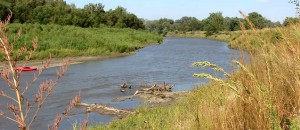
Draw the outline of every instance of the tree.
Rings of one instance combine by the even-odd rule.
[[[157,29],[158,33],[164,35],[164,36],[166,35],[168,31],[172,31],[174,28],[174,20],[165,18],[161,18],[160,20],[159,18],[157,25]]]
[[[80,10],[77,9],[72,11],[73,15],[72,20],[72,25],[83,27],[89,27],[90,23],[88,19],[89,17],[88,13],[86,12],[82,9]]]
[[[107,25],[112,27],[127,28],[139,29],[143,29],[146,27],[143,25],[143,21],[140,19],[135,15],[127,12],[125,8],[121,7],[118,7],[114,10],[109,10],[106,14],[106,23]]]
[[[279,27],[283,25],[278,21],[276,22],[269,21],[267,24],[267,27],[271,27],[271,28],[275,27]]]
[[[33,21],[37,23],[46,24],[51,23],[51,18],[52,18],[54,14],[53,15],[54,11],[54,8],[49,4],[50,5],[40,6],[36,7],[38,8],[33,9],[34,19]]]
[[[226,17],[224,19],[224,29],[230,31],[235,31],[240,30],[240,22],[244,20],[243,19],[235,17],[234,18]]]
[[[48,23],[63,25],[73,25],[83,27],[98,27],[103,24],[105,24],[111,27],[129,28],[138,29],[144,29],[143,21],[141,20],[135,15],[127,12],[125,8],[121,7],[118,7],[114,10],[110,10],[107,12],[104,11],[104,7],[101,3],[95,4],[91,4],[85,5],[83,9],[76,8],[75,5],[69,5],[63,0],[2,0],[0,3],[0,18],[3,19],[9,14],[9,10],[13,11],[14,16],[11,20],[11,22],[22,23],[33,23],[50,24]]]
[[[289,26],[300,22],[300,19],[298,18],[287,17],[284,21],[283,24],[285,26]]]
[[[107,23],[106,24],[111,27],[112,27],[116,26],[117,22],[119,22],[118,25],[119,27],[123,27],[123,24],[120,23],[123,22],[124,13],[125,14],[127,14],[126,9],[122,7],[118,7],[114,10],[109,10],[106,14],[107,21],[106,21]],[[125,28],[125,25],[124,26]]]
[[[254,24],[255,28],[261,29],[267,27],[267,26],[270,21],[270,20],[267,19],[260,14],[256,12],[251,12],[253,13],[249,13],[247,18]]]
[[[224,17],[223,17],[221,12],[217,12],[215,13],[210,13],[210,16],[207,18],[203,20],[204,28],[205,32],[206,30],[206,35],[208,36],[218,32],[224,30]]]
[[[185,16],[186,17],[182,17],[181,19],[175,21],[175,28],[179,31],[185,31],[183,32],[191,31],[195,31],[200,29],[201,28],[201,24],[199,20],[197,18],[193,17],[189,17]]]
[[[4,20],[6,17],[8,13],[9,15],[9,8],[11,8],[13,6],[14,2],[14,0],[1,0],[0,3],[0,20]]]
[[[150,31],[153,32],[159,32],[157,30],[158,20],[144,20],[145,29]]]
[[[89,14],[89,20],[87,20],[91,22],[91,26],[94,27],[98,27],[101,25],[99,24],[104,24],[106,22],[105,17],[104,4],[103,6],[100,2],[99,4],[89,4],[84,6],[84,10],[88,13],[86,14]]]

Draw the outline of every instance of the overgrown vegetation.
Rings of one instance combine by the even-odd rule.
[[[230,31],[237,31],[242,30],[240,27],[240,23],[244,24],[246,29],[251,29],[251,27],[245,19],[236,17],[224,17],[222,13],[223,12],[213,12],[215,13],[210,13],[208,17],[204,19],[200,20],[194,17],[189,17],[185,16],[180,19],[176,20],[169,19],[165,18],[162,18],[158,20],[149,21],[145,21],[145,23],[146,29],[161,34],[165,35],[169,32],[180,33],[186,33],[198,31],[205,31],[205,36],[210,36],[214,34],[219,34],[219,32]],[[269,20],[257,12],[251,12],[246,17],[251,21],[252,21],[254,26],[259,29],[281,26],[282,26],[280,22],[273,22]],[[287,18],[284,23],[291,23],[298,19],[291,18]],[[285,26],[288,24],[284,24]]]
[[[183,37],[196,38],[200,38],[216,40],[222,41],[231,42],[230,45],[231,45],[235,44],[232,42],[237,42],[239,37],[243,34],[242,33],[241,31],[222,31],[217,34],[213,34],[209,36],[207,36],[205,31],[192,31],[190,32],[168,32],[166,36],[173,37]]]
[[[39,45],[37,49],[33,54],[31,58],[34,59],[43,59],[48,57],[49,53],[51,53],[52,57],[59,58],[65,57],[86,56],[106,55],[110,54],[119,53],[126,53],[131,52],[150,44],[158,43],[162,41],[162,37],[156,34],[151,33],[147,31],[138,30],[130,29],[110,28],[106,27],[96,28],[84,28],[72,26],[51,25],[29,24],[10,24],[7,29],[8,33],[12,34],[9,38],[12,42],[15,35],[17,35],[19,28],[22,32],[22,35],[19,40],[15,45],[14,43],[14,50],[19,49],[24,46],[24,43],[30,43],[33,37],[38,37]],[[25,57],[19,57],[18,61],[19,60]],[[3,60],[4,56],[1,56],[2,61]]]
[[[96,4],[91,4],[85,5],[83,9],[77,8],[74,4],[70,5],[66,4],[65,0],[0,0],[0,19],[4,20],[11,10],[13,14],[11,21],[13,23],[31,23],[48,24],[71,25],[82,27],[97,27],[104,26],[124,28],[144,29],[143,22],[135,15],[126,11],[126,9],[122,7],[118,7],[115,9],[111,9],[107,11],[104,10],[104,5],[100,3]]]
[[[240,61],[234,61],[233,63],[238,65],[239,71],[231,75],[224,73],[227,77],[227,80],[221,80],[206,74],[195,74],[196,77],[202,77],[211,79],[211,83],[205,86],[200,86],[191,91],[189,96],[169,106],[150,108],[139,108],[135,114],[121,120],[112,121],[108,126],[95,126],[91,129],[217,129],[277,129],[300,129],[300,99],[300,66],[299,61],[300,49],[300,23],[283,28],[269,29],[260,31],[252,28],[252,31],[243,30],[235,39],[227,39],[230,43],[244,49],[248,50],[250,59],[245,65],[246,60],[241,56]],[[196,66],[203,66],[210,67],[217,71],[223,71],[215,65],[207,62],[199,62],[194,64]]]
[[[194,32],[180,33],[170,32],[166,35],[172,37],[183,37],[200,38],[216,40],[222,41],[229,42],[228,46],[231,48],[237,49],[240,48],[244,48],[245,50],[246,46],[247,46],[249,50],[246,51],[250,51],[252,47],[252,49],[260,47],[261,45],[262,44],[260,39],[254,38],[248,39],[251,40],[250,45],[247,45],[242,36],[243,35],[243,31],[223,31],[218,33],[219,34],[214,34],[210,36],[206,36],[206,32],[204,31],[192,31]],[[264,28],[266,29],[256,30],[257,35],[259,35],[269,40],[273,43],[275,43],[279,42],[282,38],[282,35],[279,31],[278,33],[278,28]],[[253,33],[253,31],[249,30],[248,31],[244,31],[247,35],[252,35]]]

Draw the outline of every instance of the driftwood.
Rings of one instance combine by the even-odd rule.
[[[113,99],[112,101],[114,102],[118,102],[130,99],[137,98],[144,99],[145,102],[148,103],[155,105],[156,104],[166,103],[173,100],[177,99],[188,94],[188,91],[174,92],[172,92],[172,86],[168,84],[164,83],[159,85],[155,84],[151,85],[151,87],[141,89],[137,90],[136,91],[133,95]],[[85,107],[86,107],[86,112],[98,112],[101,114],[110,115],[114,115],[120,118],[122,118],[129,114],[131,114],[135,112],[129,110],[123,109],[119,109],[100,104],[77,103],[76,106]],[[130,86],[125,83],[119,86],[121,87],[120,91],[123,92],[127,89],[131,89],[131,86]],[[146,85],[144,86],[140,86],[143,87],[147,87]]]
[[[136,91],[134,95],[143,94],[143,93],[148,94],[153,94],[155,92],[172,92],[172,87],[174,87],[168,84],[164,83],[162,85],[161,83],[158,87],[156,84],[153,84],[150,88],[146,88],[139,90]]]
[[[111,101],[115,102],[119,102],[124,101],[129,99],[138,98],[144,99],[145,102],[150,103],[165,103],[173,100],[178,98],[182,95],[184,95],[187,93],[186,91],[182,92],[172,92],[172,86],[168,84],[164,83],[159,85],[155,84],[151,85],[151,87],[141,89],[137,90],[136,91],[133,95],[116,98]]]
[[[92,104],[82,103],[78,103],[75,105],[80,106],[86,107],[86,112],[99,112],[101,114],[111,115],[115,115],[119,117],[123,117],[134,112],[131,111],[122,109],[112,108],[114,107],[108,107],[104,105],[98,104]]]

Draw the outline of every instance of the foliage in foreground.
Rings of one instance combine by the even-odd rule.
[[[270,31],[281,37],[276,40],[272,40],[273,35],[267,31],[258,31],[254,29],[251,32],[243,31],[239,38],[243,39],[243,46],[249,49],[250,60],[245,66],[243,60],[234,62],[239,66],[240,71],[232,75],[228,75],[228,79],[224,81],[204,74],[196,74],[197,77],[203,77],[213,80],[209,85],[193,89],[189,96],[169,106],[152,108],[141,108],[137,110],[137,113],[121,120],[117,120],[105,126],[96,126],[91,129],[229,129],[300,129],[300,118],[299,114],[300,106],[300,66],[299,61],[300,49],[300,24],[280,29]],[[193,65],[198,66],[208,66],[220,71],[216,66],[206,63],[201,62]]]
[[[38,81],[39,77],[48,67],[51,61],[51,55],[42,65],[43,67],[39,68],[37,73],[35,73],[31,80],[21,83],[20,79],[22,70],[17,70],[16,67],[24,67],[29,60],[33,53],[38,47],[37,38],[33,39],[32,43],[28,46],[24,46],[14,51],[14,44],[16,44],[21,34],[19,30],[17,35],[13,37],[15,39],[10,42],[9,38],[11,35],[7,31],[7,27],[12,15],[9,15],[6,20],[0,22],[0,52],[4,57],[4,61],[0,63],[0,77],[6,83],[1,84],[0,93],[0,97],[2,102],[7,104],[0,104],[1,107],[0,112],[0,118],[5,119],[15,124],[15,128],[11,128],[9,129],[29,130],[35,121],[38,116],[41,109],[44,106],[47,99],[52,93],[58,81],[66,74],[69,63],[68,61],[64,62],[61,67],[57,69],[57,73],[56,78],[42,81],[37,85],[32,85]],[[53,125],[49,125],[48,128],[50,130],[57,130],[62,119],[67,117],[70,111],[80,99],[80,96],[75,96],[63,113],[56,116]],[[24,63],[20,64],[17,60],[19,56],[24,56]],[[35,87],[35,88],[32,94],[29,94],[29,89]]]
[[[50,52],[54,58],[58,58],[80,56],[87,56],[104,55],[116,53],[126,53],[134,51],[147,45],[161,42],[162,38],[161,36],[146,31],[129,29],[111,28],[104,27],[98,28],[83,28],[71,26],[50,25],[30,24],[12,24],[7,27],[7,32],[13,34],[9,37],[10,41],[13,41],[13,37],[17,35],[19,29],[23,30],[22,31],[22,35],[19,40],[14,46],[14,50],[19,49],[24,46],[24,43],[31,43],[32,37],[38,37],[39,45],[36,51],[32,54],[32,59],[43,59],[47,58]],[[0,56],[1,60],[3,57]]]

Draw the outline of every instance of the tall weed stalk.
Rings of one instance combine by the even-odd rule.
[[[13,47],[21,36],[21,31],[18,31],[17,35],[13,38],[13,42],[9,40],[9,34],[7,34],[7,28],[11,15],[4,21],[0,21],[0,54],[4,55],[5,61],[0,63],[1,66],[3,67],[1,72],[1,78],[5,80],[8,85],[1,85],[0,92],[0,96],[10,101],[7,103],[6,110],[0,110],[0,117],[4,118],[16,124],[19,130],[29,130],[32,124],[37,117],[40,110],[43,106],[47,98],[50,96],[59,80],[66,74],[69,65],[69,61],[63,62],[61,67],[57,70],[57,74],[56,79],[51,80],[47,80],[39,84],[38,90],[35,95],[31,95],[26,92],[34,82],[35,83],[44,70],[48,68],[51,60],[51,56],[44,62],[43,67],[38,69],[38,72],[34,75],[32,80],[27,82],[26,84],[20,84],[20,73],[22,72],[15,69],[17,67],[25,67],[33,53],[37,49],[38,41],[36,37],[30,46],[25,45],[17,50],[15,51]],[[63,114],[59,114],[55,119],[53,126],[48,128],[57,130],[62,117],[67,116],[67,114],[74,105],[80,100],[80,96],[75,96]],[[25,56],[24,61],[21,65],[18,60],[20,56]],[[4,87],[9,87],[9,89],[2,88]]]

